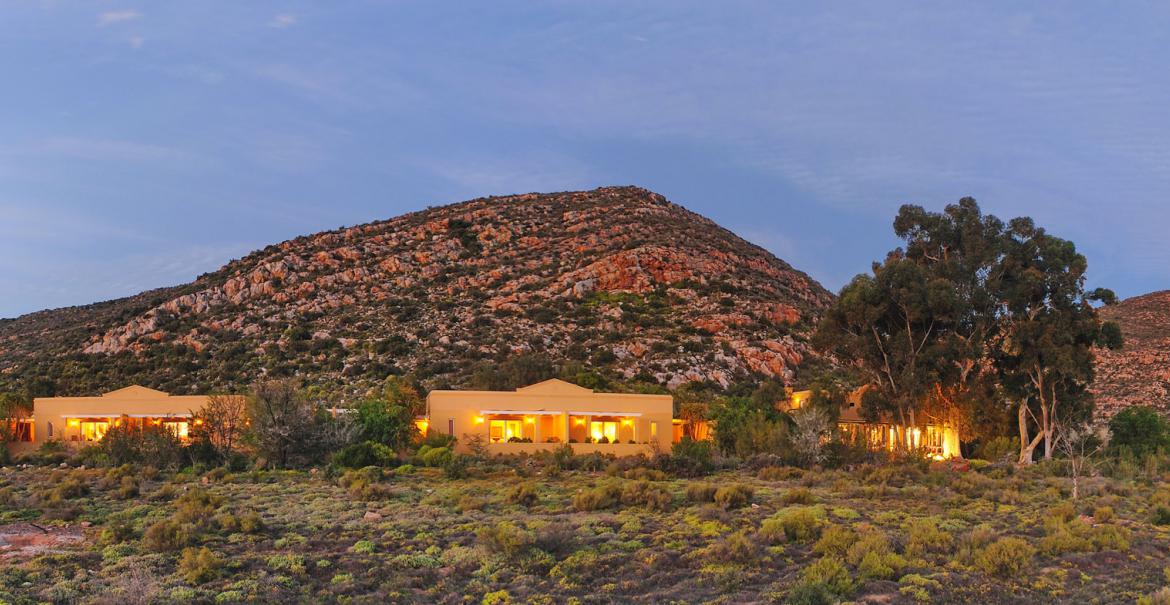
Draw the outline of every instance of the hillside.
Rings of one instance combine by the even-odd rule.
[[[1096,369],[1096,379],[1093,389],[1097,399],[1097,408],[1102,417],[1108,417],[1125,407],[1133,405],[1151,405],[1170,412],[1170,290],[1131,298],[1102,310],[1103,317],[1121,324],[1125,346],[1119,351],[1099,351]]]
[[[264,248],[188,284],[94,305],[35,313],[0,323],[0,389],[31,385],[60,394],[89,394],[135,382],[176,393],[241,387],[264,375],[299,375],[309,383],[357,393],[391,373],[413,373],[435,384],[465,385],[476,368],[529,352],[556,363],[579,362],[583,369],[620,380],[639,379],[673,387],[694,379],[727,385],[746,377],[789,377],[808,352],[806,339],[832,295],[808,276],[707,219],[642,188],[616,187],[590,191],[483,198],[413,213],[389,220],[301,237]]]

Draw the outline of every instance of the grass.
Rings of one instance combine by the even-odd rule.
[[[0,602],[186,603],[277,602],[559,603],[662,602],[744,602],[815,603],[854,600],[897,603],[1132,603],[1169,585],[1168,529],[1158,524],[1170,493],[1161,482],[1092,478],[1079,502],[1069,502],[1067,480],[1042,467],[1021,471],[992,467],[977,473],[864,468],[853,471],[724,470],[698,479],[670,478],[656,473],[565,470],[553,477],[535,475],[524,465],[492,464],[455,481],[438,468],[419,468],[410,473],[265,471],[217,474],[212,482],[193,472],[170,474],[139,470],[4,468],[0,473],[4,523],[29,520],[44,526],[84,524],[83,545],[0,561]]]

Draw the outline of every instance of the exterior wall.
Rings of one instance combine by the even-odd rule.
[[[57,440],[69,443],[84,443],[80,425],[82,420],[99,419],[112,423],[125,415],[144,420],[165,419],[183,419],[206,406],[208,396],[172,396],[166,393],[141,387],[128,387],[96,397],[60,397],[35,399],[33,408],[34,430],[34,446],[49,440]]]
[[[511,391],[432,391],[427,398],[428,423],[431,430],[455,436],[459,441],[457,449],[466,452],[466,435],[482,435],[491,452],[502,453],[530,452],[559,447],[563,443],[570,442],[575,452],[596,452],[624,455],[669,449],[672,432],[673,401],[670,395],[599,393],[558,380],[553,380]],[[489,433],[492,419],[513,421],[520,437],[531,439],[532,443],[491,442]],[[591,422],[609,422],[618,443],[585,443],[593,429]]]

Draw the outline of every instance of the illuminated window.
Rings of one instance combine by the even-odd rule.
[[[164,428],[181,439],[187,439],[189,435],[189,426],[187,421],[166,421],[161,424]]]
[[[109,428],[109,421],[83,421],[79,423],[82,441],[99,441],[102,439]]]
[[[596,443],[601,441],[603,437],[609,442],[612,443],[616,441],[618,423],[611,421],[594,421],[590,423],[590,435]]]
[[[657,439],[657,422],[651,420],[650,425],[650,439]]]
[[[506,442],[513,438],[523,438],[521,420],[491,420],[489,426],[489,441],[493,443]]]

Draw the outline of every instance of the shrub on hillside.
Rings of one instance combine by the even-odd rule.
[[[824,524],[824,511],[818,507],[791,507],[777,512],[761,524],[760,533],[762,537],[773,542],[781,542],[785,540],[800,542],[812,542],[818,539]]]
[[[621,500],[623,504],[635,506],[642,506],[650,510],[661,511],[669,510],[673,499],[669,491],[661,485],[647,481],[627,482],[622,491]]]
[[[393,466],[397,463],[397,458],[393,450],[385,445],[371,441],[363,441],[345,447],[333,455],[332,462],[336,466],[353,469],[371,466],[378,466],[382,467]]]
[[[726,509],[740,508],[749,504],[754,494],[754,490],[750,487],[742,484],[733,484],[717,489],[714,495],[714,502]]]
[[[206,547],[200,548],[185,548],[180,558],[178,571],[187,583],[196,585],[202,584],[218,577],[225,565],[223,560]]]
[[[607,482],[593,488],[583,490],[575,495],[572,500],[574,508],[581,511],[591,511],[609,508],[617,505],[621,501],[622,489],[615,483]]]
[[[686,488],[685,493],[687,500],[696,503],[705,503],[714,502],[714,498],[718,488],[716,485],[703,483],[691,483]]]
[[[1116,451],[1126,448],[1139,460],[1164,449],[1170,449],[1170,422],[1153,408],[1146,406],[1136,406],[1125,408],[1110,419],[1109,426],[1111,434],[1110,445]]]
[[[841,560],[833,557],[822,557],[804,569],[799,578],[788,594],[787,603],[794,605],[828,605],[838,602],[851,594],[856,588],[847,568]]]
[[[1035,553],[1035,549],[1024,540],[1016,537],[1003,537],[989,544],[976,554],[974,562],[977,568],[989,575],[1006,578],[1011,578],[1019,575],[1030,566],[1031,560]]]

